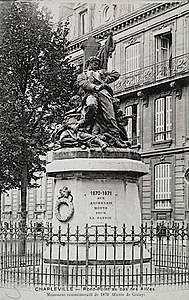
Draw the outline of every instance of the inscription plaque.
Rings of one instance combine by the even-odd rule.
[[[116,204],[117,192],[109,187],[106,189],[102,189],[103,184],[100,189],[89,189],[84,195],[87,207],[87,222],[91,224],[97,224],[102,223],[100,224],[109,223],[115,223],[116,215],[115,217]]]

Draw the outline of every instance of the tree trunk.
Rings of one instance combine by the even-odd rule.
[[[24,140],[23,144],[22,145],[22,160],[21,164],[22,164],[21,183],[21,219],[23,230],[25,229],[26,225],[26,214],[27,214],[26,210],[27,192],[28,181],[27,180],[27,175],[28,171],[27,166],[27,146],[25,143],[26,122],[26,117],[24,105],[24,101],[22,104],[22,136]]]
[[[27,212],[26,210],[27,194],[27,185],[28,187],[27,178],[27,166],[25,163],[22,171],[21,188],[21,219],[24,226],[26,225],[26,216]]]
[[[27,165],[25,162],[23,165],[21,183],[21,230],[22,234],[21,247],[21,253],[24,255],[26,252],[26,240],[27,224],[26,220],[27,214],[26,206],[27,200],[27,189],[28,185],[27,178]]]

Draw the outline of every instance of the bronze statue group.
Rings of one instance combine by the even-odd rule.
[[[81,104],[79,107],[75,107],[64,115],[62,124],[57,125],[53,134],[54,146],[54,150],[67,147],[80,147],[82,148],[99,146],[104,152],[109,147],[126,148],[130,147],[130,143],[128,141],[127,133],[125,128],[128,123],[128,117],[123,114],[119,104],[119,99],[113,97],[113,91],[109,84],[110,84],[117,80],[120,76],[117,71],[107,71],[107,61],[110,54],[110,42],[111,44],[111,51],[113,51],[114,47],[112,47],[112,35],[110,35],[102,50],[99,51],[99,55],[90,56],[85,63],[84,71],[78,75],[77,81],[78,87],[78,94],[71,99],[74,107],[74,101],[79,99]]]

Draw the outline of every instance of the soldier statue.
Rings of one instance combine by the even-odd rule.
[[[120,75],[117,71],[107,71],[107,65],[108,59],[115,47],[113,41],[112,34],[111,32],[104,46],[97,51],[99,45],[93,37],[89,37],[89,40],[84,43],[83,47],[85,60],[83,73],[79,74],[77,79],[78,89],[78,96],[81,100],[81,105],[74,110],[77,114],[73,115],[73,109],[63,117],[63,123],[57,127],[53,137],[58,140],[56,143],[56,149],[60,147],[73,147],[82,146],[86,147],[99,146],[104,151],[109,147],[128,148],[130,145],[128,141],[125,126],[127,123],[127,117],[119,110],[118,99],[113,97],[113,90],[109,85],[118,79]]]

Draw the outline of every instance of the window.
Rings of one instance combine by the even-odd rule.
[[[156,36],[156,74],[157,78],[161,78],[163,77],[170,76],[171,72],[171,68],[172,52],[172,36],[171,32],[167,32],[169,33],[166,33]]]
[[[6,220],[7,217],[9,219],[10,214],[11,216],[12,210],[12,203],[11,190],[10,192],[6,194],[2,194],[2,210],[3,216]]]
[[[132,4],[128,3],[128,12],[132,12],[135,8],[134,4]]]
[[[80,33],[81,35],[86,33],[87,31],[87,10],[84,11],[80,13],[80,18],[79,23],[80,21],[80,27],[79,25],[80,29]]]
[[[115,18],[117,11],[117,5],[113,4],[109,4],[111,5],[102,5],[103,9],[103,16],[102,20],[106,22],[107,22]]]
[[[140,43],[135,43],[125,48],[125,71],[126,73],[139,69],[140,65]]]
[[[171,208],[171,179],[170,168],[171,164],[169,163],[165,163],[163,164],[159,164],[155,166],[155,177],[154,181],[155,189],[155,209],[164,209]]]
[[[155,100],[155,134],[154,139],[155,137],[155,142],[170,140],[171,138],[171,131],[172,123],[171,119],[172,107],[172,97],[170,96],[166,96]]]
[[[128,120],[128,124],[126,127],[127,134],[128,136],[128,140],[131,144],[132,145],[136,145],[138,144],[139,134],[139,124],[138,115],[139,117],[138,110],[138,104],[133,104],[135,105],[127,106],[125,110],[125,115],[129,117]]]
[[[109,6],[105,6],[103,13],[104,17],[104,19],[106,22],[110,20],[111,16],[111,11]]]
[[[38,179],[36,183],[37,183],[38,187],[36,187],[35,192],[35,211],[40,211],[44,210],[45,206],[46,192],[46,177],[43,173],[43,176],[42,176]]]

